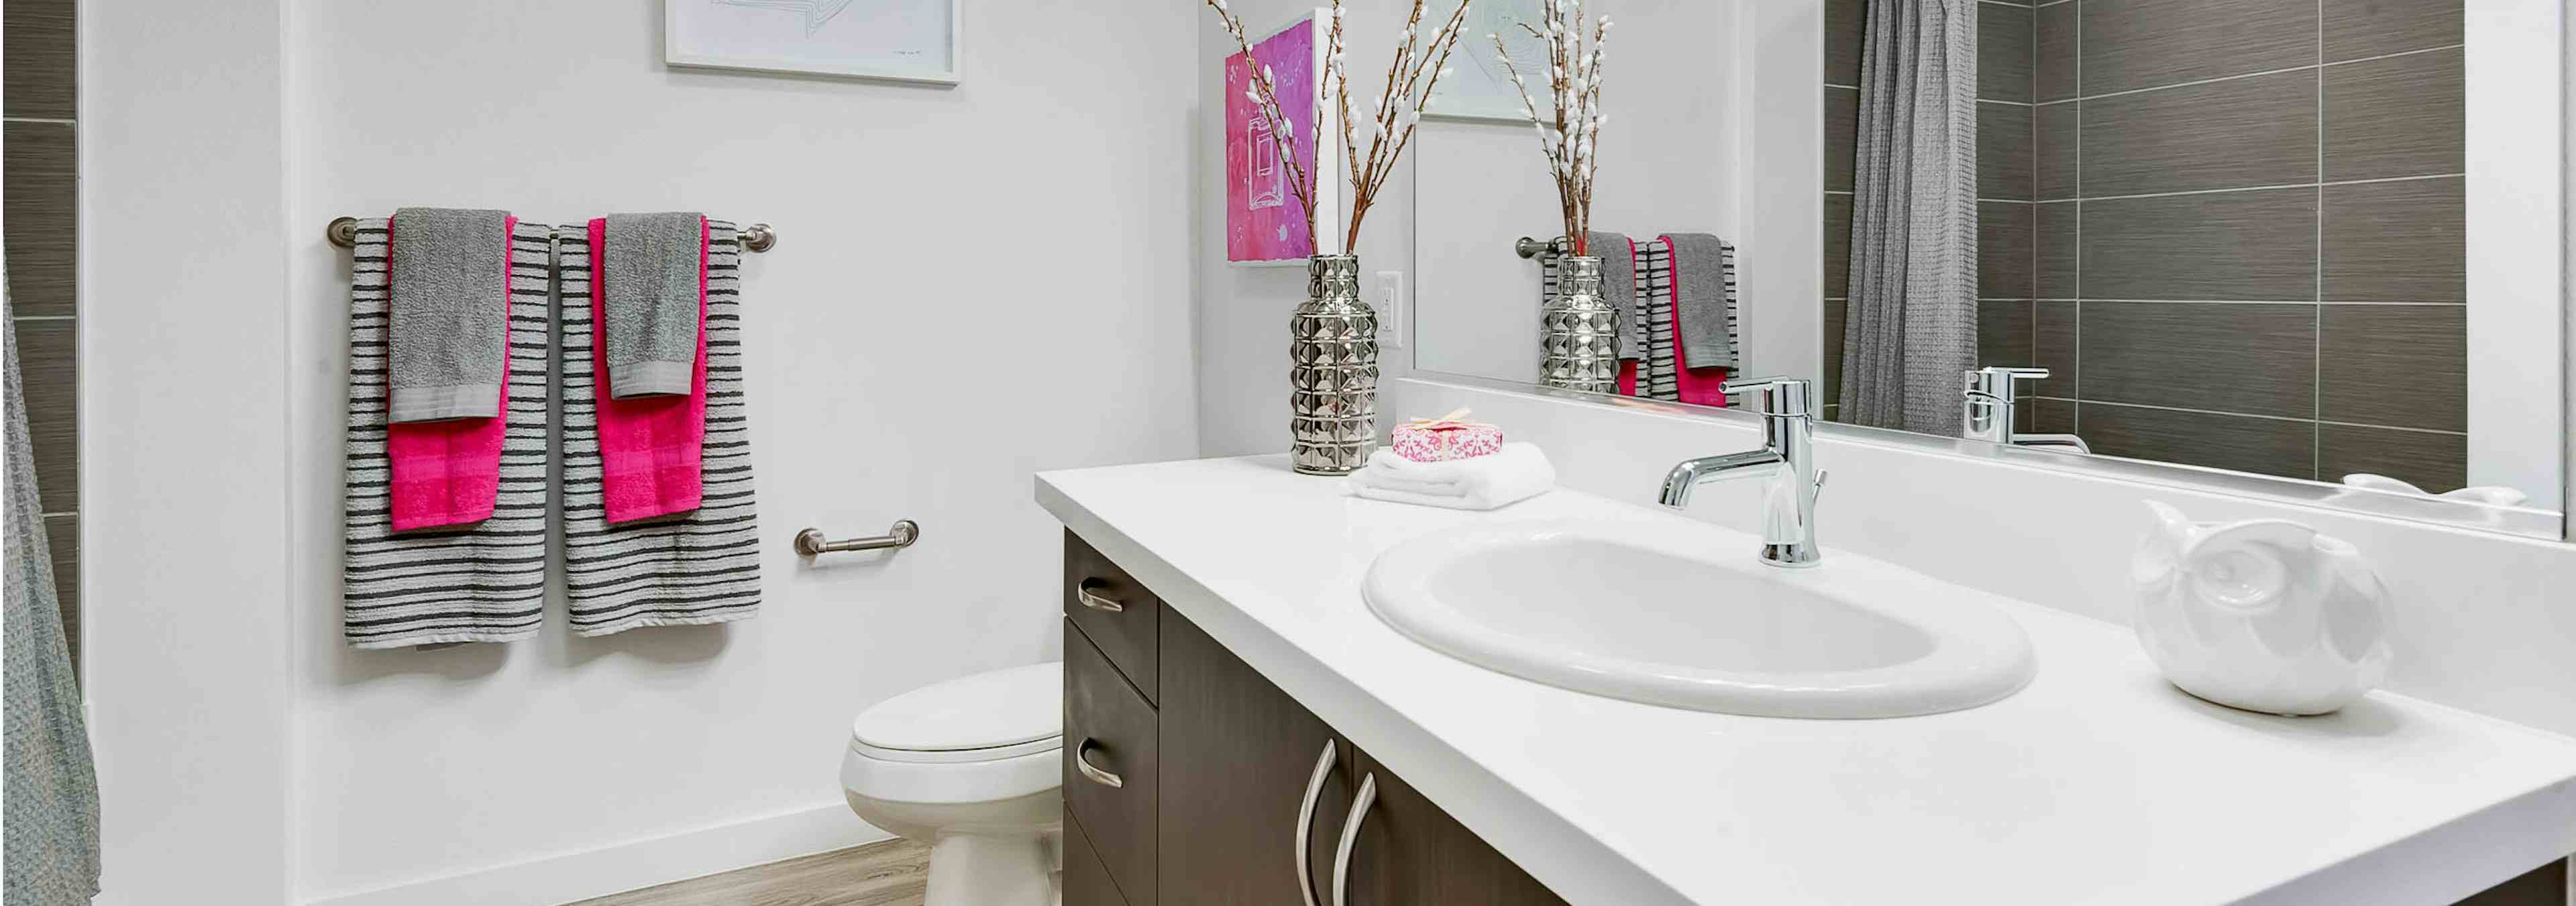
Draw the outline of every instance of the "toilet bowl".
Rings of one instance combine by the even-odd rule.
[[[964,677],[913,690],[870,707],[856,717],[841,769],[841,781],[851,810],[872,825],[933,847],[925,906],[1046,906],[1060,902],[1062,815],[1061,798],[1062,664],[1045,663]]]

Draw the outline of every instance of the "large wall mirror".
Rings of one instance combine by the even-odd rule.
[[[1617,20],[1588,252],[1601,260],[1602,296],[1621,313],[1617,385],[1566,381],[1543,355],[1542,309],[1577,268],[1530,125],[1469,69],[1449,115],[1424,124],[1416,171],[1415,369],[1715,406],[1724,377],[1779,373],[1816,380],[1830,422],[2043,450],[2052,462],[2556,538],[2564,533],[2563,70],[2556,0],[1783,0],[1754,4],[1592,0]],[[1479,0],[1496,33],[1542,0]]]

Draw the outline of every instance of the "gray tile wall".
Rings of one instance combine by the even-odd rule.
[[[2465,380],[2461,0],[2060,0],[2042,8],[2037,116],[2042,325],[2036,351],[2045,364],[2070,372],[2040,390],[2065,425],[2108,453],[2331,481],[2354,471],[2379,472],[2444,491],[2465,481]]]
[[[2379,472],[2444,491],[2465,481],[2462,0],[1985,0],[1980,7],[1981,347],[1988,364],[2045,366],[2056,372],[2026,409],[2034,430],[2079,432],[2100,452],[2329,481],[2355,471]],[[1865,0],[1826,0],[1827,40],[1855,43],[1827,49],[1827,322],[1840,324],[1847,256],[1853,90]],[[1838,383],[1840,336],[1826,340],[1828,384]]]
[[[10,306],[18,341],[42,508],[66,627],[78,658],[79,609],[77,524],[78,510],[76,255],[77,178],[73,0],[13,0],[0,7],[1,48],[0,103],[0,192],[0,241],[4,241]]]

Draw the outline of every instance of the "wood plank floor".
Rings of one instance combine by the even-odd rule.
[[[928,846],[900,838],[864,846],[814,855],[581,901],[567,906],[921,906],[930,858]]]

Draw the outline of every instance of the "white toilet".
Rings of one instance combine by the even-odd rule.
[[[925,906],[1046,906],[1060,902],[1062,815],[1061,797],[1062,664],[1046,663],[962,677],[903,693],[858,714],[840,773],[846,799],[858,816],[877,827],[933,845]]]

